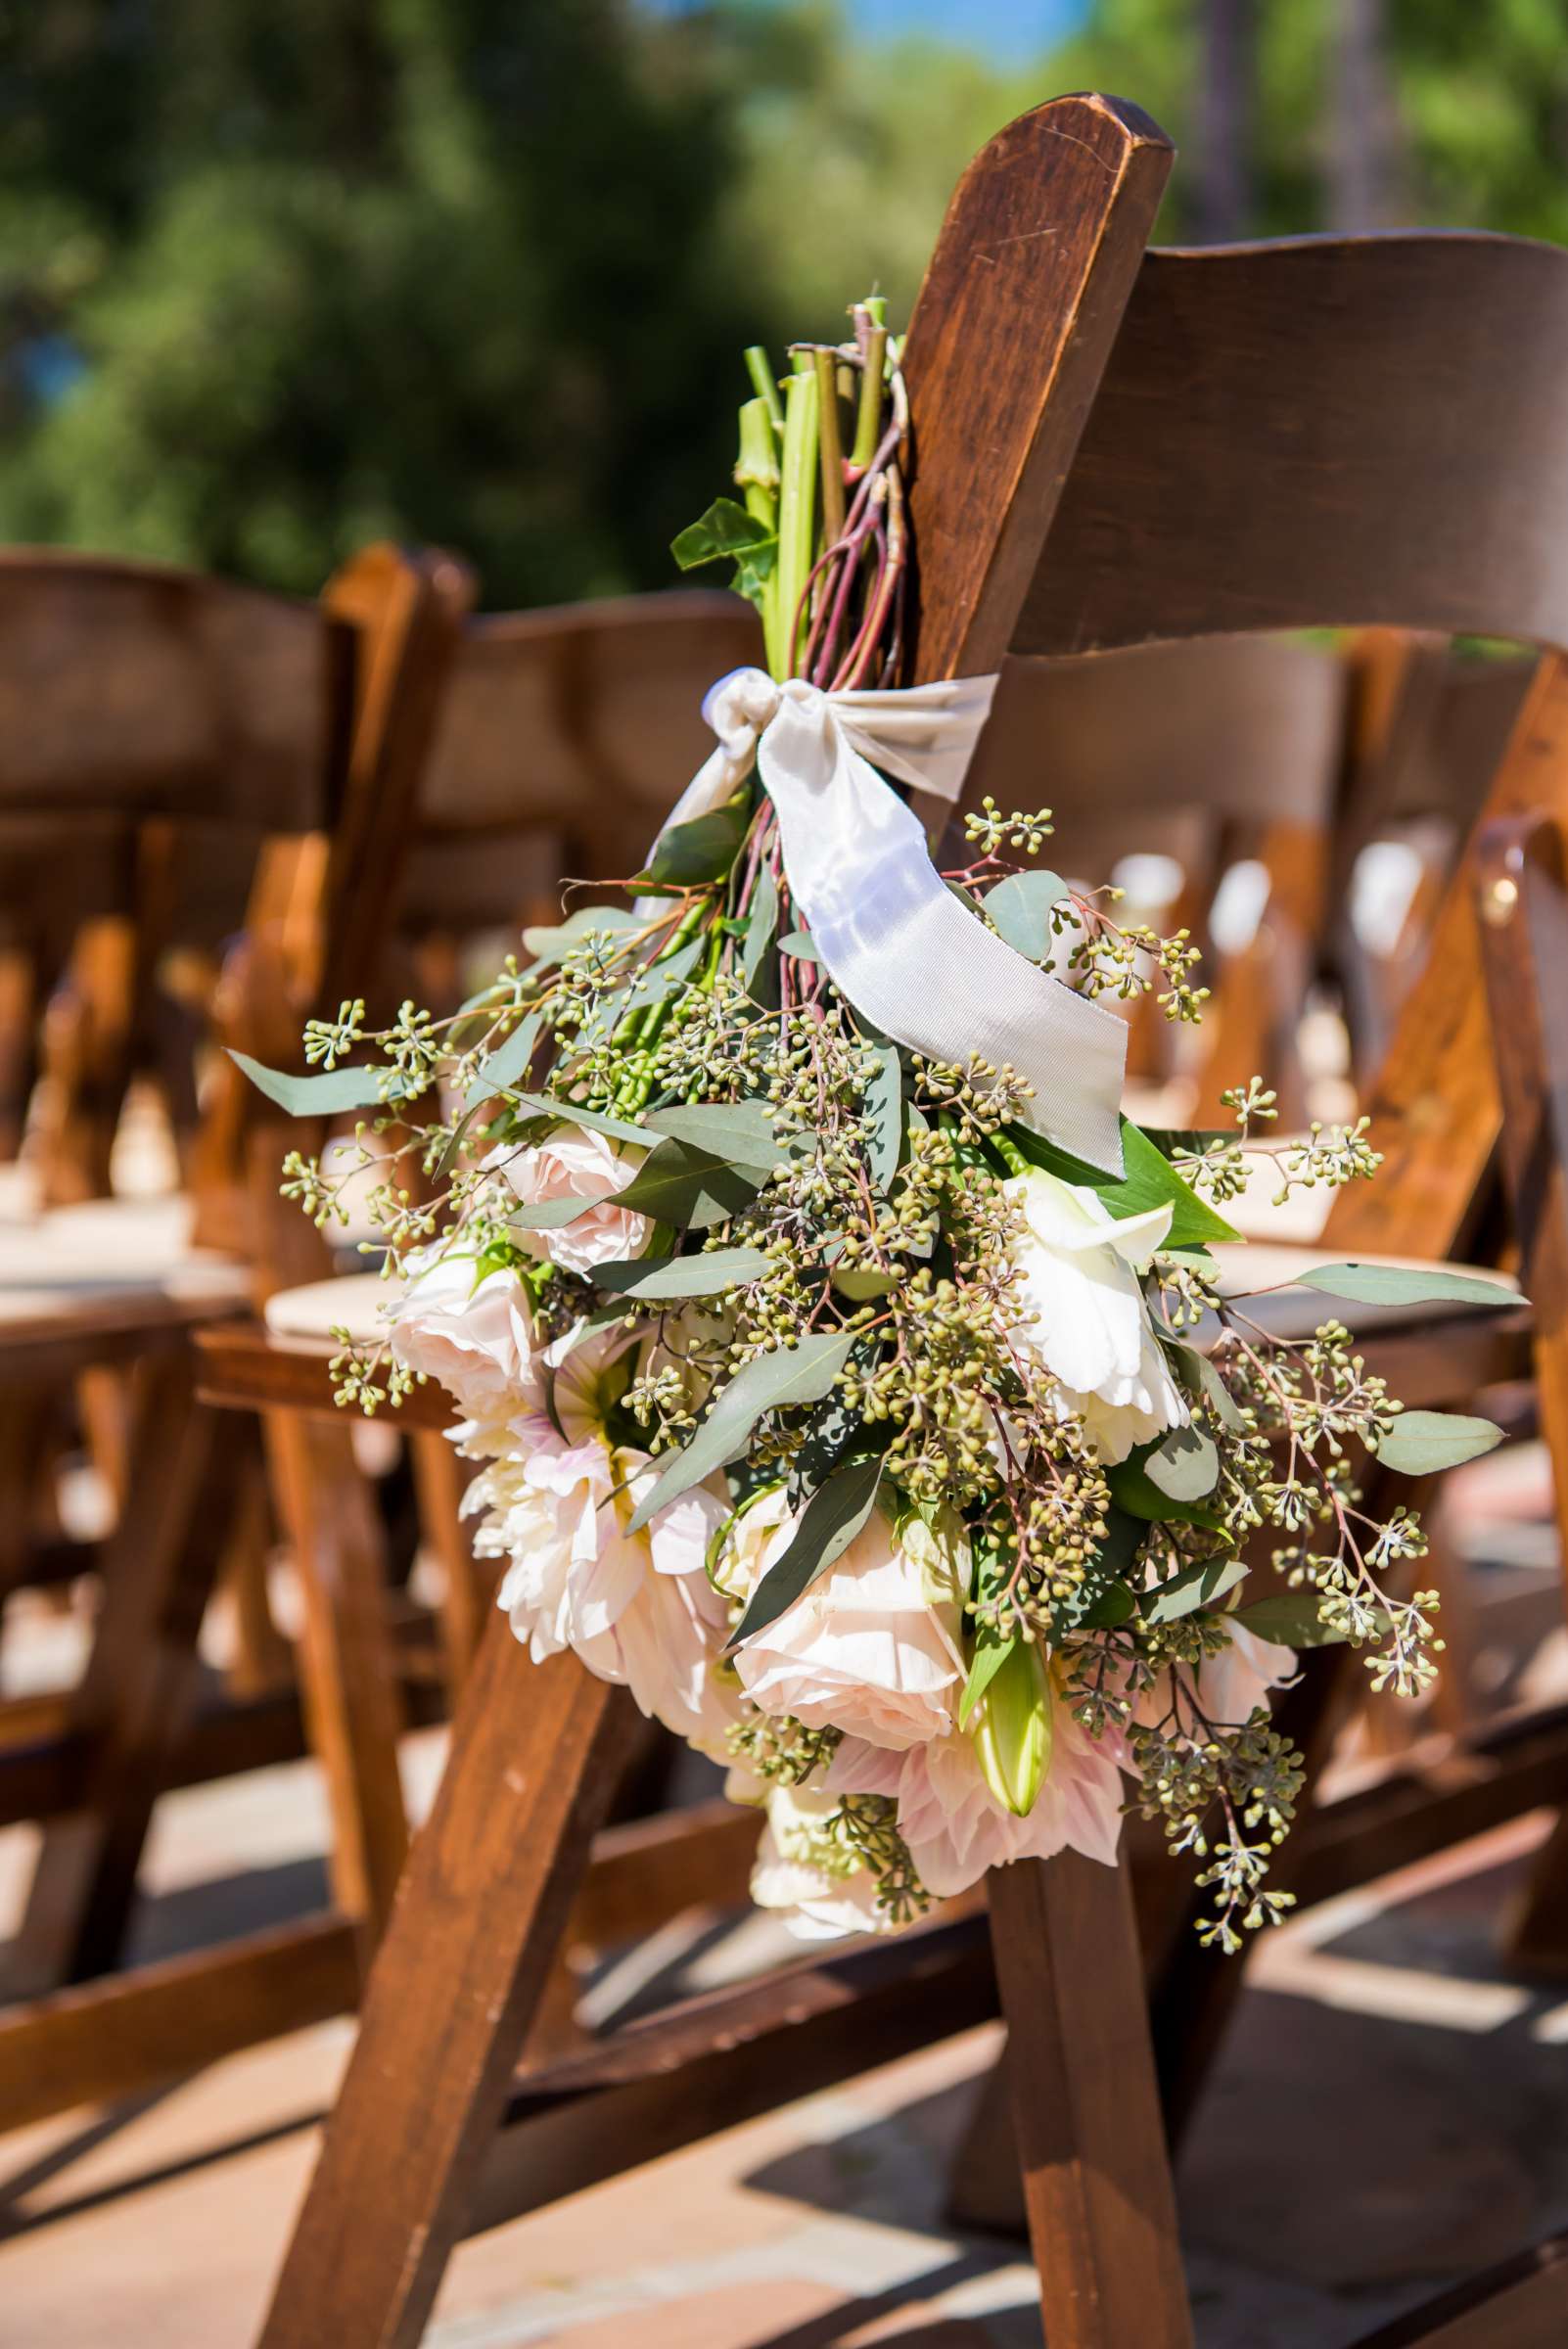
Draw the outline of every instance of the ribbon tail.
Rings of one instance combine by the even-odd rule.
[[[1128,1035],[1123,1021],[1062,985],[976,920],[935,872],[919,820],[849,743],[820,696],[786,700],[761,738],[758,765],[778,816],[785,868],[820,959],[849,1003],[888,1035],[931,1059],[964,1065],[976,1056],[1012,1069],[1034,1088],[1019,1116],[1033,1129],[1104,1173],[1123,1173],[1120,1114]]]

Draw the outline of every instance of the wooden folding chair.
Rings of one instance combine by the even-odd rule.
[[[917,679],[994,668],[1007,651],[1052,656],[1186,634],[1394,622],[1559,641],[1568,619],[1568,574],[1554,516],[1568,489],[1568,449],[1553,390],[1568,330],[1568,264],[1542,248],[1453,238],[1143,257],[1171,151],[1136,109],[1082,97],[1040,108],[993,140],[959,187],[910,327],[906,360],[917,451],[912,502],[923,578],[910,674]],[[972,1914],[673,2009],[576,2059],[513,2072],[602,1809],[626,1718],[624,1700],[563,1657],[534,1670],[497,1619],[483,1640],[434,1815],[416,1844],[366,2000],[359,2043],[264,2332],[269,2349],[305,2340],[404,2345],[418,2339],[450,2246],[463,2228],[537,2202],[979,2018],[995,1995]],[[999,1871],[990,1886],[992,1939],[1006,2011],[1025,2193],[1052,2349],[1190,2343],[1128,1875],[1070,1856]],[[1434,1313],[1388,1332],[1373,1358],[1410,1402],[1452,1400],[1518,1361],[1517,1314],[1453,1328]],[[325,1402],[322,1363],[214,1335],[208,1352],[213,1392]],[[1307,1849],[1323,1879],[1390,1849],[1391,1817],[1373,1808]]]
[[[98,1980],[118,1958],[153,1803],[165,1786],[258,1764],[300,1747],[298,1700],[198,1713],[197,1636],[226,1530],[251,1488],[248,1449],[216,1445],[213,1417],[193,1399],[191,1331],[246,1306],[277,1277],[271,1239],[281,1232],[275,1128],[264,1146],[231,1065],[214,1068],[200,1136],[194,1244],[162,1222],[149,1239],[135,1202],[63,1211],[6,1238],[0,1268],[0,1364],[10,1424],[24,1423],[29,1401],[105,1364],[128,1375],[125,1501],[97,1565],[102,1592],[85,1674],[68,1697],[0,1707],[0,1817],[45,1822],[21,1933],[6,1951],[7,1989],[26,2002],[0,2016],[0,2110],[7,2124],[157,2076],[177,2045],[185,2059],[335,2008],[354,1971],[353,1908],[175,1966]],[[31,818],[109,820],[124,834],[192,823],[262,841],[239,964],[299,988],[300,1013],[334,972],[318,918],[346,874],[390,881],[402,811],[422,766],[444,662],[468,596],[465,575],[444,556],[411,561],[387,548],[370,550],[338,576],[319,606],[301,606],[179,573],[43,554],[0,561],[0,699],[18,713],[0,777],[1,844]],[[316,1720],[315,1745],[332,1766],[331,1720]],[[337,923],[345,951],[368,948]],[[263,1040],[240,1018],[235,1040]],[[307,1710],[314,1643],[306,1631]]]

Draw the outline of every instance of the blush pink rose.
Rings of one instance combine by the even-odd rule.
[[[791,1716],[811,1727],[834,1727],[878,1746],[901,1749],[943,1734],[950,1727],[965,1674],[957,1634],[960,1599],[954,1579],[941,1589],[931,1567],[897,1541],[885,1520],[876,1512],[838,1561],[776,1619],[747,1639],[735,1652],[734,1664],[746,1695],[765,1713]],[[764,1572],[789,1543],[794,1524],[781,1520],[759,1560]],[[768,1502],[753,1513],[761,1520]]]
[[[1112,1736],[1091,1739],[1058,1700],[1049,1767],[1031,1811],[1022,1819],[1005,1808],[991,1790],[969,1736],[956,1732],[896,1756],[852,1738],[839,1746],[823,1781],[825,1791],[883,1793],[896,1799],[899,1824],[921,1881],[936,1897],[950,1897],[973,1886],[988,1869],[1030,1858],[1047,1858],[1068,1847],[1106,1865],[1115,1865],[1122,1817],[1121,1741]]]
[[[425,1251],[410,1260],[411,1279],[391,1313],[389,1344],[395,1359],[410,1371],[438,1379],[472,1422],[488,1423],[519,1409],[542,1409],[544,1399],[526,1290],[510,1269],[499,1267],[483,1272],[473,1256]]]
[[[575,1198],[583,1200],[583,1212],[566,1225],[533,1231],[513,1227],[520,1247],[584,1277],[602,1263],[638,1257],[648,1245],[650,1219],[616,1204],[616,1195],[633,1179],[644,1154],[620,1150],[605,1136],[588,1128],[563,1127],[547,1140],[531,1148],[499,1150],[492,1165],[522,1204],[530,1206]]]

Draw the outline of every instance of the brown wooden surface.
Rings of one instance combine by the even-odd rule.
[[[1568,423],[1558,392],[1568,358],[1568,253],[1553,246],[1499,237],[1414,231],[1363,239],[1327,238],[1144,256],[1011,649],[1051,654],[1234,631],[1374,623],[1562,646],[1568,637]]]
[[[1355,2349],[1559,2349],[1568,2335],[1568,2241],[1556,2237],[1361,2339]]]
[[[1189,2349],[1193,2339],[1144,2001],[1142,1972],[1127,1875],[1071,1852],[1048,1863],[1025,1862],[993,1872],[990,1880],[992,1932],[1009,2036],[1007,2061],[1014,2093],[1014,2118],[1047,2349]]]
[[[196,1682],[196,1644],[214,1563],[206,1521],[218,1501],[221,1483],[213,1414],[194,1401],[189,1358],[176,1351],[146,1365],[133,1443],[138,1465],[126,1509],[108,1548],[103,1604],[86,1672],[71,1701],[69,1728],[88,1746],[78,1811],[52,1821],[44,1831],[22,1925],[6,1956],[12,1994],[81,1980],[116,1960],[154,1803],[163,1784],[170,1753],[187,1724]]]
[[[0,2129],[20,2129],[55,2113],[136,2094],[203,2068],[240,2050],[343,2012],[354,2003],[359,1974],[353,1929],[344,1917],[324,1915],[242,1938],[217,1950],[138,1966],[132,1972],[34,2000],[0,2013]]]
[[[263,1424],[276,1492],[298,1571],[304,1613],[298,1654],[310,1744],[325,1775],[332,1821],[330,1861],[336,1905],[360,1927],[366,1963],[387,1921],[407,1848],[407,1825],[397,1763],[397,1738],[402,1725],[397,1671],[389,1633],[384,1546],[369,1486],[356,1467],[348,1426],[323,1424],[303,1414],[269,1412]]]
[[[1552,1455],[1559,1557],[1568,1561],[1568,895],[1561,817],[1539,813],[1494,819],[1480,839],[1475,903],[1501,1112],[1500,1158],[1521,1256],[1521,1277],[1534,1304],[1536,1391],[1541,1429]],[[1534,1867],[1531,1889],[1510,1933],[1515,1956],[1533,1966],[1568,1970],[1568,1811],[1564,1811]]]
[[[592,1834],[608,1802],[627,1727],[625,1694],[591,1680],[570,1655],[534,1668],[498,1613],[492,1618],[459,1707],[451,1758],[429,1821],[415,1841],[392,1920],[368,1985],[358,2042],[261,2338],[272,2349],[294,2349],[310,2338],[388,2349],[418,2340],[483,2157],[501,2116],[512,2067],[550,1968]]]

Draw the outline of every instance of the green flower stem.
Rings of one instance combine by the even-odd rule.
[[[815,370],[794,374],[787,380],[779,520],[779,541],[776,576],[780,624],[780,660],[773,672],[782,679],[796,673],[802,602],[813,564],[817,454],[818,396]]]
[[[855,438],[851,460],[852,478],[858,479],[871,464],[881,438],[887,333],[884,325],[874,324],[868,338],[866,357],[860,381]]]
[[[989,1137],[995,1152],[1002,1160],[1012,1174],[1027,1175],[1031,1171],[1030,1163],[1016,1144],[1005,1133],[995,1132]]]
[[[774,432],[781,437],[784,429],[784,417],[779,398],[778,388],[769,356],[764,346],[755,345],[746,347],[744,355],[745,363],[756,392],[762,402]]]
[[[761,396],[743,404],[739,411],[740,438],[734,480],[743,492],[747,512],[774,535],[778,526],[778,492],[780,477],[777,440],[766,402]],[[769,668],[777,675],[781,648],[777,560],[764,583],[759,602]]]

